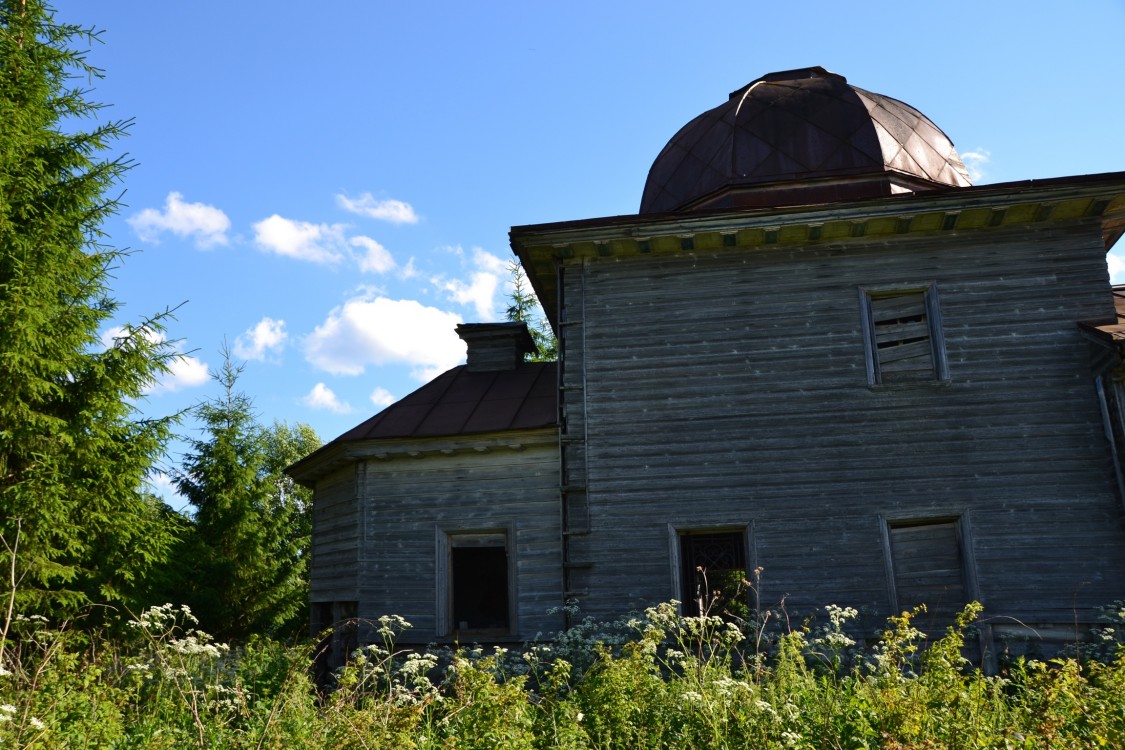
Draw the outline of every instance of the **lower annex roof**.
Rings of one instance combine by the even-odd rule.
[[[557,368],[554,362],[522,363],[513,369],[492,371],[473,371],[462,365],[449,370],[289,467],[285,471],[299,481],[306,480],[315,467],[346,444],[387,439],[456,437],[549,427],[557,425]]]
[[[440,437],[552,426],[556,424],[556,368],[553,362],[523,364],[511,370],[489,371],[471,371],[464,365],[453,368],[339,437],[334,442],[410,437]]]

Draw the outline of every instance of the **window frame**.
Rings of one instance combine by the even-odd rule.
[[[899,600],[895,572],[895,560],[891,533],[893,528],[906,528],[932,525],[953,524],[956,532],[957,551],[960,559],[962,592],[966,603],[973,601],[982,601],[976,576],[976,564],[971,535],[971,526],[968,512],[956,512],[922,517],[915,516],[893,517],[879,516],[883,544],[888,598],[892,613],[897,614],[902,611],[903,605]]]
[[[940,300],[936,282],[931,281],[918,284],[906,284],[871,286],[862,286],[858,288],[865,348],[868,386],[890,386],[915,385],[936,382],[947,382],[950,378],[948,362],[944,339]],[[885,383],[880,363],[876,329],[872,307],[872,299],[921,294],[928,329],[933,379],[897,380],[893,379]]]
[[[517,564],[514,541],[516,532],[512,525],[501,526],[462,528],[447,528],[439,526],[435,531],[435,596],[435,633],[437,637],[460,639],[464,636],[497,640],[506,640],[519,637],[518,611]],[[454,620],[454,590],[453,549],[464,546],[478,546],[487,547],[500,546],[486,543],[490,537],[502,539],[506,558],[507,620],[505,629],[476,629],[460,630]]]
[[[884,552],[887,590],[892,613],[896,615],[902,611],[895,582],[894,556],[891,539],[891,529],[895,527],[907,527],[931,524],[954,523],[956,527],[958,548],[961,564],[961,573],[963,593],[966,603],[975,601],[987,606],[979,586],[972,533],[971,512],[963,509],[950,513],[922,517],[914,516],[879,516]],[[988,619],[975,623],[982,664],[986,673],[995,674],[997,668],[995,647],[991,625]],[[931,637],[938,637],[944,632],[929,632],[919,623],[914,625]]]
[[[686,616],[694,616],[694,612],[690,611],[690,602],[684,601],[685,587],[683,576],[684,565],[682,540],[685,536],[717,534],[737,534],[741,536],[745,566],[745,578],[753,582],[753,571],[757,569],[756,549],[753,523],[741,523],[710,526],[700,526],[690,525],[684,526],[668,525],[670,560],[671,598],[680,602],[680,612]],[[757,611],[759,604],[759,593],[756,587],[752,585],[746,595],[751,612]]]

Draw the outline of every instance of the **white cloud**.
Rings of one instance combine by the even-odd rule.
[[[991,151],[983,148],[978,148],[974,151],[971,151],[960,154],[961,158],[967,169],[971,179],[974,184],[980,182],[986,175],[984,165],[990,162]]]
[[[1116,284],[1120,284],[1125,283],[1125,259],[1120,255],[1113,252],[1109,252],[1106,257],[1111,283]]]
[[[178,508],[186,504],[186,499],[180,495],[178,489],[172,476],[162,471],[152,471],[143,479],[147,489],[169,505]]]
[[[178,391],[202,385],[211,379],[207,365],[196,357],[179,352],[168,363],[169,371],[160,376],[157,382],[145,388],[143,392],[149,395]],[[107,329],[101,336],[101,342],[106,349],[115,346],[118,340],[129,335],[129,330],[121,325]],[[164,333],[150,329],[142,329],[142,335],[154,342],[162,342],[167,339]],[[176,346],[178,350],[181,342],[177,342]]]
[[[382,387],[376,387],[370,396],[370,400],[376,407],[386,407],[394,403],[397,399],[386,389]]]
[[[414,366],[412,376],[425,381],[458,364],[465,357],[465,345],[454,332],[454,327],[462,321],[458,315],[425,305],[413,300],[393,300],[379,295],[352,299],[331,311],[326,320],[304,339],[305,358],[319,369],[338,375],[357,375],[362,373],[367,365],[405,364]]]
[[[474,306],[477,318],[482,321],[490,321],[495,319],[496,293],[508,273],[505,261],[480,248],[474,248],[471,260],[473,270],[470,274],[468,281],[441,277],[435,277],[430,281],[447,294],[449,299],[460,304]],[[463,255],[461,248],[448,248],[456,254]]]
[[[118,340],[124,339],[131,335],[133,335],[129,329],[123,326],[115,326],[108,329],[101,334],[100,340],[102,345],[105,349],[109,349],[118,344]],[[141,328],[138,332],[150,341],[157,343],[165,341],[167,337],[162,333],[150,328]]]
[[[203,385],[210,379],[208,366],[198,358],[185,354],[181,354],[170,362],[169,370],[149,392],[153,393],[174,392]]]
[[[343,259],[346,246],[344,235],[345,226],[340,224],[328,225],[292,220],[276,214],[254,224],[255,242],[264,250],[288,257],[320,264],[333,264]]]
[[[145,481],[153,490],[157,494],[163,497],[177,494],[178,490],[171,476],[164,472],[155,472],[147,475]]]
[[[362,249],[362,254],[357,254],[356,259],[361,272],[384,273],[394,268],[396,264],[390,252],[374,239],[364,236],[354,236],[349,241],[349,245]]]
[[[234,344],[234,354],[241,359],[264,361],[269,353],[279,351],[284,345],[288,337],[283,320],[275,320],[269,317],[263,317],[255,326],[237,337]]]
[[[157,242],[161,233],[170,232],[181,237],[194,237],[196,246],[202,248],[228,244],[227,232],[232,224],[223,210],[203,203],[186,203],[179,192],[172,192],[167,195],[163,211],[147,208],[127,220],[139,237],[145,242]]]
[[[410,204],[403,201],[391,199],[381,200],[376,199],[371,193],[365,192],[356,199],[351,199],[341,193],[336,196],[338,204],[349,212],[396,224],[414,224],[418,222],[419,218]]]
[[[341,414],[352,412],[350,405],[345,402],[341,402],[333,391],[322,382],[318,382],[301,401],[305,405],[318,410],[326,410]]]

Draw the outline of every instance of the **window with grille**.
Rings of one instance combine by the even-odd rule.
[[[748,619],[750,612],[750,592],[745,582],[748,576],[746,546],[746,534],[742,531],[702,532],[681,532],[679,538],[683,613],[688,616],[715,615],[732,618]]]
[[[861,289],[861,301],[865,327],[868,379],[870,384],[888,384],[946,380],[948,373],[941,329],[936,287],[932,284],[921,288],[899,289]]]

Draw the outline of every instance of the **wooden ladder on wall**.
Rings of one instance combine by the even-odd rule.
[[[558,272],[559,305],[558,340],[558,392],[559,462],[564,599],[568,602],[580,599],[587,594],[577,583],[575,574],[592,566],[589,562],[575,559],[573,537],[590,535],[590,513],[587,460],[585,337],[585,264],[581,267],[577,316],[566,304],[563,293],[566,269],[561,267]]]

